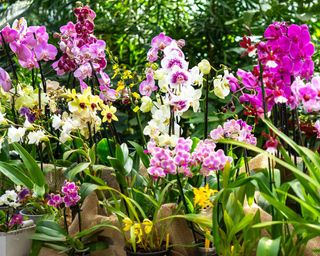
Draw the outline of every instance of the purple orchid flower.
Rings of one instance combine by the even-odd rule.
[[[0,67],[0,85],[6,93],[7,92],[12,88],[12,83],[9,75],[4,69]]]

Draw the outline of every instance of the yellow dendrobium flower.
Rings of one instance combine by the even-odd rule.
[[[113,121],[118,121],[118,119],[116,115],[115,114],[115,113],[117,110],[114,106],[110,106],[110,108],[107,104],[102,111],[101,114],[103,117],[103,122],[107,122],[106,121],[110,123],[111,123],[113,119]]]
[[[140,99],[141,96],[136,92],[133,92],[132,95],[134,98],[139,99]]]
[[[123,73],[123,79],[125,80],[133,78],[132,73],[130,70],[125,70]]]
[[[134,226],[134,231],[136,238],[138,238],[136,242],[137,243],[141,243],[142,241],[143,232],[141,226],[141,224],[139,223],[135,223]]]
[[[210,201],[210,197],[216,193],[218,191],[209,188],[208,184],[207,183],[205,187],[195,188],[193,189],[194,195],[194,205],[198,205],[202,208],[207,208],[205,207],[213,206],[212,202]]]
[[[117,86],[118,86],[116,90],[117,92],[121,91],[125,88],[125,84],[124,81],[120,80],[119,82],[118,80]]]
[[[152,230],[153,226],[153,222],[148,219],[144,219],[142,225],[143,223],[144,228],[144,232],[147,234],[149,234]]]
[[[113,71],[114,71],[114,75],[111,77],[114,78],[119,74],[120,70],[120,68],[118,64],[114,64],[112,67]]]
[[[123,225],[124,223],[123,231],[129,231],[131,227],[133,224],[132,220],[128,218],[124,218],[122,221]]]

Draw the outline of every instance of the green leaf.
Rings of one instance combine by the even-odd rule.
[[[87,154],[84,150],[80,149],[73,149],[75,150],[70,150],[65,152],[63,155],[63,160],[67,160],[72,154],[77,153],[81,155],[85,156],[86,160],[88,158],[87,155]]]
[[[91,183],[83,183],[80,188],[80,192],[81,198],[84,198],[88,196],[89,194],[97,189],[98,189],[99,186],[95,184]]]
[[[66,235],[67,235],[67,232],[56,222],[52,220],[40,220],[37,224],[36,231],[38,228],[39,227],[43,226],[45,227],[56,231],[61,234]]]
[[[248,205],[251,206],[254,201],[255,190],[255,186],[251,183],[249,183],[245,186],[246,189],[245,190],[246,198],[247,196]]]
[[[97,241],[98,242],[93,242],[85,245],[89,248],[90,253],[91,252],[98,251],[106,249],[110,246],[109,245],[109,243],[113,243],[110,240],[108,244],[108,241]]]
[[[122,143],[120,147],[123,155],[124,161],[125,163],[129,155],[129,152],[127,144],[123,143]]]
[[[200,141],[200,139],[196,137],[193,137],[192,140],[192,144],[190,152],[193,152],[196,147]]]
[[[136,143],[132,141],[129,141],[130,144],[134,147],[142,162],[145,167],[148,168],[150,164],[150,160],[147,154],[144,153],[144,151],[143,147]]]
[[[68,179],[72,180],[74,179],[76,175],[85,170],[90,166],[90,163],[86,162],[82,162],[82,163],[77,164],[75,167],[68,171],[66,175]]]
[[[263,154],[267,156],[271,159],[278,163],[278,164],[291,171],[295,176],[301,183],[306,190],[310,193],[313,198],[319,202],[320,202],[320,200],[318,194],[317,189],[320,185],[317,181],[294,166],[293,166],[282,160],[255,146],[241,142],[236,141],[227,139],[223,139],[218,141],[221,143],[235,145],[245,148],[246,148],[255,152]]]
[[[126,160],[124,167],[126,176],[127,176],[131,173],[133,165],[133,161],[131,157],[128,157]]]
[[[278,256],[278,255],[280,248],[280,243],[281,237],[276,238],[278,239],[273,240],[269,238],[265,237],[262,237],[259,242],[258,245],[257,252],[257,256]]]
[[[6,176],[13,182],[17,185],[22,185],[30,189],[33,189],[33,183],[30,178],[23,173],[23,171],[9,164],[2,162],[0,162],[0,172],[4,174]]]
[[[108,163],[108,157],[111,156],[110,150],[108,142],[106,138],[100,140],[97,145],[97,154],[100,160],[105,163]]]
[[[105,228],[110,228],[120,232],[121,234],[121,231],[117,226],[113,225],[108,222],[105,222],[98,224],[84,230],[76,234],[74,237],[75,238],[79,239],[84,237],[87,236],[91,235],[99,231],[100,231]]]
[[[40,233],[50,236],[55,237],[59,237],[61,238],[66,236],[64,234],[60,232],[55,229],[52,229],[43,225],[37,227],[37,232]]]
[[[96,161],[95,146],[94,144],[90,150],[89,148],[89,159],[91,164],[94,165]]]
[[[123,150],[122,152],[122,148],[121,146],[117,144],[116,147],[116,151],[115,156],[118,161],[119,161],[122,166],[125,164],[125,158]]]
[[[156,208],[157,211],[160,207],[161,206],[154,198],[147,194],[137,189],[133,188],[133,191],[143,196],[144,197],[153,204]]]
[[[40,187],[44,186],[45,184],[45,178],[43,173],[38,165],[34,159],[21,145],[17,143],[13,143],[13,145],[15,149],[19,154],[23,162],[29,173],[29,178],[36,184]]]
[[[65,236],[61,237],[54,237],[44,234],[40,233],[36,233],[31,236],[31,239],[36,240],[47,242],[66,242],[67,238]]]
[[[41,198],[45,195],[46,191],[46,190],[45,186],[43,186],[41,187],[36,184],[34,184],[33,191],[34,189],[34,194]]]

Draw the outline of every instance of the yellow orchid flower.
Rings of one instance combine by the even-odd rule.
[[[206,208],[213,205],[210,199],[210,197],[216,193],[218,191],[209,188],[208,184],[207,183],[205,187],[195,188],[193,189],[194,195],[194,204],[195,206],[198,205],[202,208]]]
[[[131,227],[133,224],[132,220],[129,218],[124,218],[122,221],[123,225],[124,223],[123,231],[129,231]]]
[[[115,116],[115,112],[118,110],[113,106],[110,106],[110,107],[106,105],[103,109],[101,113],[101,114],[103,117],[103,122],[107,122],[111,123],[113,119],[113,121],[118,121],[118,119],[116,115]]]
[[[142,242],[143,230],[142,232],[141,224],[139,223],[135,223],[134,226],[134,230],[135,236],[137,239],[136,244],[137,242],[137,244]]]
[[[153,222],[148,219],[144,219],[142,225],[143,223],[144,228],[144,232],[147,234],[149,234],[152,230],[153,226]]]

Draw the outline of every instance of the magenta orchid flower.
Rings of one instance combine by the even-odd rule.
[[[152,48],[153,48],[157,49],[162,50],[171,43],[172,40],[173,39],[167,36],[162,32],[163,33],[161,33],[157,36],[152,39],[151,44]]]
[[[139,89],[140,94],[144,96],[151,96],[152,92],[157,90],[159,88],[155,85],[155,81],[153,76],[153,72],[150,68],[149,71],[146,76],[146,80],[145,80],[140,84]]]
[[[4,69],[0,67],[0,85],[6,93],[7,92],[12,88],[12,83],[9,75]]]

